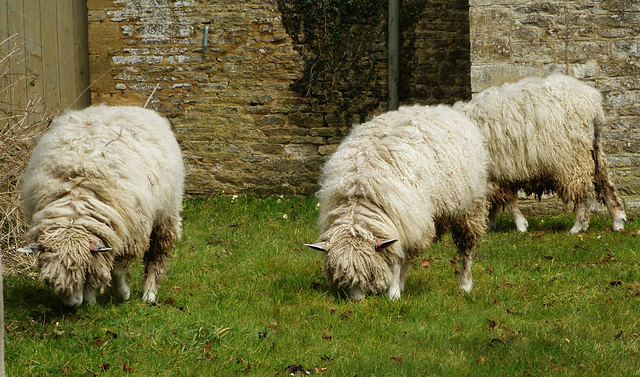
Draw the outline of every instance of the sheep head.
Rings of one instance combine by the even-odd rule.
[[[52,227],[44,230],[38,238],[38,243],[19,250],[35,252],[37,256],[40,279],[53,289],[67,307],[77,307],[83,303],[84,288],[102,288],[109,285],[111,277],[110,273],[113,266],[114,257],[111,248],[104,246],[103,242],[95,235],[82,228],[74,227]]]
[[[395,256],[385,250],[399,239],[384,239],[377,237],[371,232],[362,227],[357,226],[342,226],[325,233],[320,239],[327,239],[314,244],[307,244],[306,246],[325,253],[324,272],[330,286],[340,291],[345,291],[351,300],[361,300],[366,294],[373,293],[386,292],[391,282],[392,276],[392,267],[395,262]]]

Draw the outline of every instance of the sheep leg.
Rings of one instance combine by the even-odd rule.
[[[597,188],[602,198],[613,221],[613,230],[616,231],[623,230],[626,219],[626,214],[622,203],[620,199],[616,188],[608,173],[608,163],[606,157],[599,147],[594,152],[594,158],[596,163],[595,178]]]
[[[613,191],[609,190],[602,190],[603,198],[608,211],[613,221],[613,230],[616,231],[624,230],[624,224],[626,221],[626,214],[623,206],[620,200],[614,186]]]
[[[518,207],[517,200],[514,195],[513,200],[509,200],[506,204],[508,209],[511,214],[517,228],[521,232],[527,232],[528,226],[528,222],[527,220]]]
[[[124,266],[120,263],[116,262],[111,272],[112,282],[112,294],[117,298],[124,301],[128,301],[130,297],[130,289],[126,281],[126,270]]]
[[[404,262],[396,263],[392,268],[392,281],[389,287],[387,294],[390,300],[400,299],[401,294],[404,290],[405,280],[408,273],[409,267],[412,266],[410,262],[402,261]]]
[[[83,290],[83,303],[88,304],[86,305],[92,306],[96,304],[97,303],[97,299],[96,297],[97,293],[97,289],[94,287],[88,286],[86,284]]]
[[[459,272],[459,288],[465,292],[470,292],[473,286],[472,275],[471,271],[472,259],[472,253],[470,249],[466,248],[461,248],[463,249],[459,249],[459,253],[461,265],[461,268]]]
[[[404,293],[405,283],[406,277],[410,268],[412,265],[412,263],[408,261],[404,261],[406,262],[402,264],[400,274],[400,291]]]
[[[570,232],[571,234],[575,234],[588,229],[590,217],[589,201],[585,199],[581,199],[576,202],[575,207],[575,217],[574,224]]]
[[[391,279],[392,279],[387,292],[388,298],[391,300],[399,299],[401,294],[400,280],[401,270],[401,263],[396,262],[392,267],[392,275]]]
[[[605,194],[603,194],[604,201],[610,215],[613,221],[613,230],[616,231],[624,230],[624,224],[627,220],[625,211],[617,194],[614,192],[612,197],[608,192]]]
[[[497,204],[493,203],[490,208],[487,220],[487,230],[489,231],[494,230],[496,226],[496,222],[497,214],[499,207]]]
[[[143,300],[149,302],[155,302],[156,300],[160,282],[164,273],[165,259],[169,256],[170,250],[176,237],[167,227],[158,227],[152,231],[149,248],[145,254],[144,258],[145,264],[145,277],[142,288],[143,294]]]
[[[485,220],[487,216],[487,208],[484,202],[475,203],[473,208],[462,218],[456,222],[452,228],[452,235],[458,249],[460,263],[459,280],[459,288],[466,292],[470,292],[473,285],[471,269],[473,252],[483,235],[485,231]]]

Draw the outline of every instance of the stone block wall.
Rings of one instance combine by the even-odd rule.
[[[379,30],[370,30],[373,52],[364,64],[373,67],[370,87],[350,92],[348,79],[336,86],[343,92],[322,103],[295,86],[309,69],[304,35],[288,35],[277,0],[225,0],[213,2],[201,0],[88,0],[91,92],[93,103],[145,105],[152,107],[170,119],[184,152],[188,170],[187,191],[198,196],[222,193],[259,195],[288,194],[309,195],[316,191],[321,165],[355,122],[361,122],[386,109],[386,16],[382,10]],[[543,76],[555,69],[581,78],[602,91],[609,121],[602,137],[616,183],[631,213],[640,209],[640,77],[640,56],[637,36],[640,29],[640,6],[633,0],[562,0],[546,1],[518,0],[460,0],[448,1],[406,0],[401,5],[402,30],[400,103],[450,103],[490,87],[531,75]]]
[[[524,0],[470,0],[471,84],[472,91],[476,93],[488,87],[514,81],[526,76],[544,76],[553,71],[559,71],[582,79],[602,92],[608,122],[602,134],[603,141],[613,176],[626,205],[628,214],[640,214],[640,39],[640,3],[634,0],[554,0],[550,1]],[[545,202],[540,204],[530,203],[534,210],[557,204]]]
[[[405,104],[416,103],[427,105],[446,103],[451,104],[460,100],[467,100],[471,99],[469,17],[469,6],[467,0],[402,0],[400,8],[402,41],[400,61],[401,71],[399,94],[400,101]]]
[[[369,85],[357,90],[350,90],[352,81],[364,82],[350,71],[340,77],[332,94],[305,91],[295,84],[307,73],[316,73],[307,64],[310,50],[304,35],[290,35],[284,26],[279,0],[87,0],[92,103],[147,105],[169,118],[183,150],[188,173],[186,185],[187,192],[194,195],[227,194],[271,195],[278,194],[312,195],[317,189],[321,165],[354,123],[363,121],[387,109],[386,1],[373,0],[365,5],[379,7],[380,19],[377,29],[366,28],[367,60],[343,63],[339,67],[366,67]],[[401,78],[405,92],[401,93],[402,103],[427,102],[451,102],[469,96],[468,28],[466,0],[444,1],[412,0],[411,7],[403,6],[404,18],[415,8],[423,15],[404,26],[403,54],[413,61],[405,66]],[[343,25],[358,33],[359,25]],[[466,45],[466,51],[458,52],[459,45]],[[208,33],[206,50],[203,44]]]
[[[309,113],[304,100],[289,89],[290,84],[302,74],[303,62],[281,24],[275,1],[254,0],[250,1],[143,0],[123,1],[89,0],[89,36],[92,103],[147,105],[169,117],[182,147],[187,167],[187,191],[192,194],[232,193],[236,194],[309,193],[316,189],[315,183],[326,146],[336,142],[336,131],[327,124],[322,113]]]

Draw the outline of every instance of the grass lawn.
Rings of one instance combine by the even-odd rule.
[[[457,287],[455,248],[448,236],[416,259],[401,300],[392,302],[381,296],[369,297],[356,304],[329,291],[323,278],[321,256],[301,245],[315,240],[316,201],[288,198],[264,200],[220,197],[207,201],[185,202],[183,239],[177,244],[155,306],[141,302],[142,262],[137,262],[131,272],[132,300],[117,303],[108,295],[99,296],[98,305],[68,312],[42,283],[22,276],[5,277],[6,364],[8,376],[281,376],[315,374],[328,376],[628,376],[640,373],[640,220],[627,222],[625,233],[611,233],[610,219],[593,217],[589,231],[580,235],[568,235],[573,216],[530,218],[530,233],[518,233],[508,216],[499,217],[497,232],[488,233],[477,252],[472,270],[475,284],[471,294],[462,294]]]

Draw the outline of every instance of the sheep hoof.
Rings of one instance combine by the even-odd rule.
[[[143,296],[143,301],[150,303],[155,303],[156,301],[156,294],[152,292],[146,292]]]
[[[392,300],[399,300],[401,295],[401,291],[399,287],[393,287],[389,289],[387,294],[389,299]]]
[[[528,228],[528,222],[526,219],[522,218],[523,219],[518,219],[515,221],[516,225],[517,230],[523,233],[527,232]]]
[[[613,221],[613,230],[615,231],[619,231],[624,230],[624,222],[626,222],[626,217],[622,217],[624,218],[618,219]]]
[[[88,288],[85,288],[83,294],[83,303],[90,306],[96,305],[97,301],[96,294],[96,289],[92,288],[86,289]]]
[[[571,234],[576,234],[581,232],[582,230],[582,226],[576,225],[575,225],[571,228],[570,233]]]
[[[128,301],[130,297],[130,289],[123,277],[123,275],[120,275],[119,278],[113,280],[111,288],[111,294],[116,298],[123,301]]]
[[[472,280],[470,279],[462,280],[461,278],[459,285],[460,289],[466,293],[468,293],[472,290],[473,284]]]
[[[124,287],[120,287],[115,294],[115,296],[119,299],[123,301],[128,301],[130,297],[130,291],[129,287],[125,285]]]

